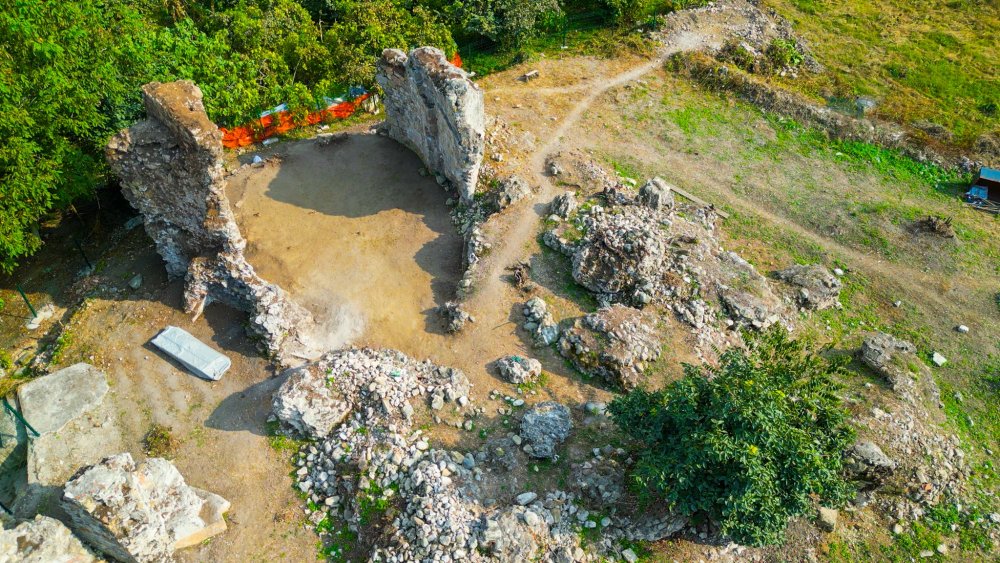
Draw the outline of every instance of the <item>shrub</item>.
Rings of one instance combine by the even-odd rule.
[[[0,371],[5,371],[10,370],[13,366],[13,360],[9,352],[4,349],[0,349]]]
[[[172,458],[176,453],[179,443],[177,439],[172,435],[172,428],[156,423],[154,423],[149,430],[143,440],[144,452],[151,457]]]
[[[782,39],[774,39],[765,50],[765,54],[775,69],[781,69],[787,67],[795,67],[799,65],[803,62],[804,58],[803,54],[799,51],[794,41]]]
[[[851,488],[841,476],[842,453],[853,441],[853,431],[846,423],[847,415],[835,393],[834,375],[843,370],[843,363],[827,361],[801,341],[792,341],[783,329],[774,329],[762,334],[748,336],[748,350],[727,350],[718,367],[685,365],[685,376],[662,391],[637,390],[612,402],[609,409],[616,424],[640,443],[639,459],[630,477],[645,495],[664,499],[675,509],[687,515],[704,514],[720,523],[723,532],[742,544],[759,545],[781,543],[788,519],[809,509],[814,497],[834,507],[847,499]]]
[[[633,25],[637,22],[651,10],[651,0],[602,0],[602,2],[610,11],[612,20],[617,24],[623,26]]]

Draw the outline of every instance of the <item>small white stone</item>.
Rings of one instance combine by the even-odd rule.
[[[933,363],[939,367],[943,366],[947,361],[947,360],[944,356],[937,352],[933,352],[932,359]]]

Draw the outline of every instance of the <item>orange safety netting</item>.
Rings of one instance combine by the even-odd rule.
[[[262,141],[277,134],[285,133],[299,126],[317,124],[328,118],[335,119],[343,119],[351,116],[370,95],[366,93],[350,101],[346,101],[331,105],[325,109],[308,114],[303,121],[296,123],[289,111],[278,112],[266,115],[251,123],[230,129],[220,127],[223,137],[223,146],[227,148],[235,148],[248,146]],[[457,50],[449,62],[455,66],[462,68],[462,60]]]
[[[247,146],[264,140],[277,134],[285,133],[299,126],[317,124],[327,119],[343,119],[351,116],[370,95],[366,93],[350,101],[346,101],[331,105],[325,109],[310,113],[301,122],[296,122],[289,111],[276,112],[259,118],[256,122],[230,129],[220,127],[223,136],[222,143],[225,148],[235,148]]]

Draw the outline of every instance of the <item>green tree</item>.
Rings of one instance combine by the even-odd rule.
[[[637,390],[612,402],[608,410],[619,427],[639,442],[641,450],[631,478],[646,492],[663,499],[684,515],[705,514],[721,524],[722,531],[741,543],[755,545],[780,543],[789,518],[809,510],[814,496],[833,506],[847,500],[850,488],[841,475],[842,453],[855,439],[837,395],[833,376],[843,369],[842,363],[828,361],[803,342],[791,340],[783,329],[774,329],[759,335],[748,335],[748,350],[731,349],[723,354],[719,367],[685,365],[685,377],[663,390],[652,392]]]
[[[463,20],[467,31],[486,37],[498,44],[503,48],[509,50],[522,48],[535,35],[542,16],[549,13],[561,13],[561,9],[557,0],[469,0],[464,3]]]

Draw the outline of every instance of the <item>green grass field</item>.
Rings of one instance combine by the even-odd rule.
[[[824,74],[784,80],[785,85],[815,96],[830,97],[870,96],[877,100],[876,116],[903,123],[927,121],[944,126],[954,134],[954,144],[967,147],[985,132],[1000,131],[1000,62],[1000,3],[995,0],[895,0],[891,2],[872,2],[820,0],[765,0],[765,5],[773,8],[791,21],[795,31],[809,43],[815,57],[828,69]]]

